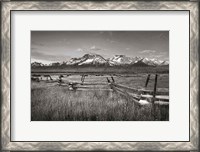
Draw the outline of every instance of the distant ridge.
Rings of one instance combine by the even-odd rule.
[[[164,66],[169,65],[169,61],[164,61],[155,59],[151,59],[139,57],[128,57],[124,55],[116,55],[111,58],[106,59],[101,56],[102,55],[94,54],[85,54],[85,55],[79,58],[72,58],[68,61],[58,62],[52,63],[48,65],[44,65],[43,63],[39,62],[35,62],[31,63],[32,68],[33,67],[50,66],[66,66],[64,65],[71,66],[78,66],[89,65],[98,66],[102,65],[111,66],[122,66],[126,65],[133,66]]]

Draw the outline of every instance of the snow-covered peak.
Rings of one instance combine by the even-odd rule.
[[[164,61],[156,59],[151,59],[144,57],[128,57],[124,55],[116,55],[111,58],[106,59],[101,56],[102,55],[95,54],[89,53],[91,54],[86,54],[79,58],[71,58],[70,60],[62,62],[58,62],[49,64],[49,66],[56,66],[73,65],[77,65],[75,66],[84,65],[106,65],[110,66],[125,65],[143,66],[162,66],[169,65],[169,61]],[[34,67],[44,66],[45,65],[40,62],[35,62],[31,63],[31,66]]]
[[[132,58],[131,57],[127,57],[124,55],[115,55],[115,56],[109,59],[108,59],[110,63],[116,65],[131,64],[132,60]]]
[[[156,59],[152,58],[154,59],[145,58],[142,58],[140,61],[148,65],[152,66],[156,66],[169,65],[169,62],[168,61],[164,61]]]
[[[32,62],[31,65],[33,67],[37,67],[44,66],[44,64],[40,62]]]
[[[83,57],[79,58],[73,58],[67,62],[67,65],[86,65],[90,64],[95,65],[104,64],[108,63],[106,62],[108,61],[101,56],[97,54],[85,54]]]
[[[101,56],[97,54],[85,54],[83,57],[87,59],[77,65],[86,65],[90,64],[95,65],[106,64],[107,63],[106,59],[105,59]]]
[[[169,61],[164,61],[160,64],[163,65],[169,65]]]

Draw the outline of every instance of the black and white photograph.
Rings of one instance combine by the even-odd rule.
[[[169,121],[169,31],[31,31],[31,82],[31,121]]]

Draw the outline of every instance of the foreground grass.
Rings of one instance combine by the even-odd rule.
[[[155,120],[154,114],[152,110],[152,105],[144,106],[140,106],[134,103],[129,99],[115,92],[105,90],[83,91],[68,91],[68,88],[56,86],[52,87],[42,87],[33,87],[31,91],[31,120],[34,121],[150,121]],[[168,120],[168,110],[164,111],[164,115],[160,108],[155,108],[156,119],[159,120]]]

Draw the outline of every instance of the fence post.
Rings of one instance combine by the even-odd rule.
[[[82,75],[81,80],[82,83],[80,84],[83,85],[85,77],[85,75]]]
[[[150,74],[148,74],[145,85],[146,88],[147,86],[150,78]]]
[[[113,77],[114,76],[111,76],[112,82],[115,83],[115,81]]]
[[[108,77],[106,77],[108,83],[110,83],[110,79],[109,81]]]
[[[155,77],[154,88],[153,94],[153,98],[155,98],[156,94],[157,83],[157,79],[158,75],[156,73]]]
[[[154,104],[156,97],[155,99],[156,95],[157,81],[158,74],[157,76],[157,74],[155,75],[154,88],[152,101],[153,107],[153,116],[155,121],[156,119],[156,113],[155,104]]]

